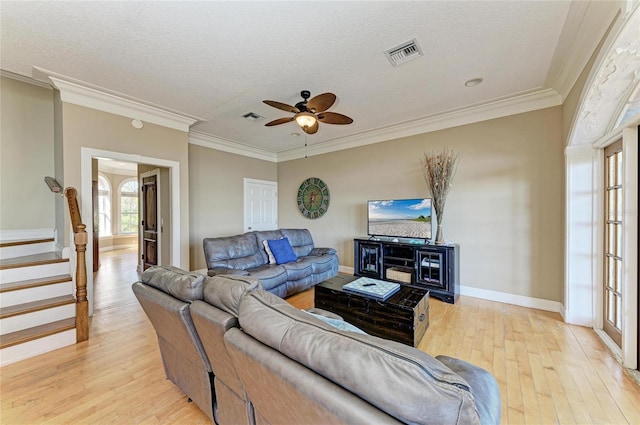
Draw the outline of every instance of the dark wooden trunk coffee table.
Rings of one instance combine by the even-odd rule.
[[[399,342],[416,347],[425,333],[429,325],[429,294],[427,290],[405,286],[401,286],[400,290],[384,301],[375,298],[342,290],[344,285],[359,277],[341,274],[315,286],[314,293],[315,297],[314,301],[315,307],[329,311],[341,316],[348,322],[358,327],[369,334]]]

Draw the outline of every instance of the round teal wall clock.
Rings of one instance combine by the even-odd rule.
[[[327,212],[329,205],[330,198],[328,186],[320,179],[315,177],[311,177],[303,181],[298,190],[297,201],[298,207],[300,211],[306,218],[313,219],[319,218]]]

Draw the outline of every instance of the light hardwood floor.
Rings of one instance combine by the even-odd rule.
[[[619,364],[591,329],[564,324],[556,314],[461,296],[456,306],[431,299],[430,304],[430,326],[419,348],[433,355],[443,354],[468,360],[492,372],[500,384],[503,407],[502,424],[640,424],[640,387]],[[121,250],[102,254],[102,266],[95,283],[95,313],[91,323],[91,337],[89,341],[0,368],[1,424],[63,423],[68,424],[118,424],[141,423],[185,424],[211,423],[207,417],[169,381],[165,379],[154,331],[129,287],[138,277],[135,271],[135,252],[123,256]],[[305,309],[313,304],[313,290],[288,298],[292,304]]]

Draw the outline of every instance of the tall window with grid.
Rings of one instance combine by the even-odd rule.
[[[622,141],[618,141],[605,149],[605,207],[604,216],[605,220],[604,251],[604,296],[603,300],[604,316],[604,330],[620,347],[622,342],[622,272],[623,260],[622,255],[623,219],[623,162]]]
[[[138,232],[138,181],[135,179],[129,179],[122,183],[120,190],[120,234],[130,234]]]
[[[98,175],[98,220],[99,236],[106,236],[111,235],[112,230],[111,225],[111,187],[108,180],[103,175]]]

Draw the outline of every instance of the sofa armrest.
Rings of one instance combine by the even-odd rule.
[[[446,356],[440,355],[435,357],[438,360],[464,379],[470,386],[475,399],[476,406],[483,425],[496,425],[500,423],[501,415],[501,401],[498,383],[494,377],[487,371],[477,366],[462,360]]]
[[[309,254],[311,256],[316,256],[327,255],[336,254],[336,250],[332,248],[330,248],[314,247]]]
[[[232,275],[247,276],[250,274],[248,271],[239,269],[234,269],[223,267],[214,267],[216,268],[209,269],[207,274],[209,275],[207,276],[228,275]]]

